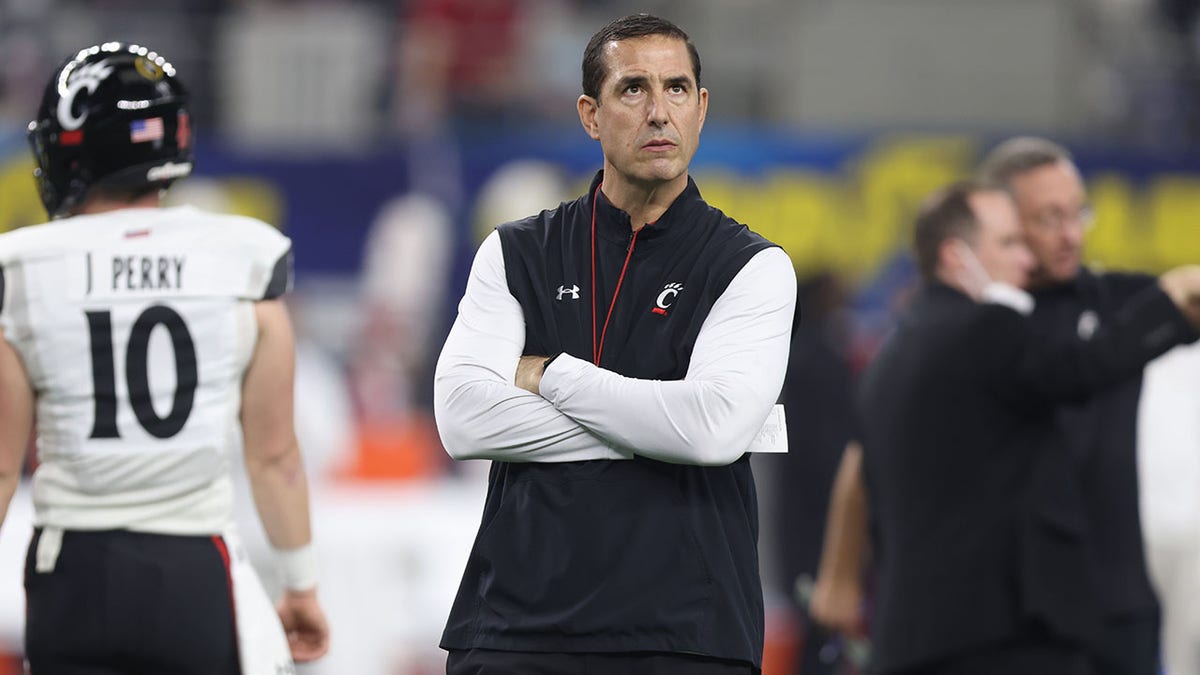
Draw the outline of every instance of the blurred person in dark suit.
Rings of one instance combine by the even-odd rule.
[[[1063,409],[1059,415],[1059,427],[1076,466],[1092,552],[1091,570],[1102,612],[1101,628],[1090,642],[1094,668],[1103,675],[1155,675],[1158,671],[1159,645],[1159,608],[1148,574],[1139,515],[1138,471],[1136,454],[1138,405],[1143,382],[1140,369],[1125,381],[1080,405]],[[1004,187],[1014,198],[1024,235],[1037,261],[1028,285],[1037,303],[1031,320],[1048,335],[1088,339],[1100,328],[1116,320],[1123,303],[1157,283],[1152,275],[1096,272],[1082,265],[1083,241],[1093,219],[1084,184],[1068,150],[1043,138],[1019,137],[1002,142],[987,154],[980,166],[980,177]]]
[[[1139,371],[1126,381],[1060,414],[1062,431],[1077,466],[1092,555],[1090,568],[1100,602],[1101,626],[1090,642],[1093,664],[1100,673],[1149,675],[1158,671],[1158,605],[1148,577],[1139,514],[1136,420],[1142,376]],[[1099,327],[1111,321],[1122,302],[1156,282],[1151,275],[1096,273],[1081,265],[1083,239],[1092,221],[1084,185],[1067,149],[1045,139],[1026,137],[1002,142],[981,162],[981,178],[1003,186],[1015,200],[1024,234],[1036,260],[1029,284],[1037,303],[1032,319],[1048,334],[1088,338]],[[823,566],[814,597],[817,615],[824,624],[851,633],[860,622],[857,600],[862,594],[855,571],[861,552],[830,550],[825,554],[838,561]],[[865,546],[865,534],[850,531],[841,540],[851,546]],[[848,499],[864,499],[861,486],[850,482]],[[847,528],[862,530],[866,526],[849,516]],[[832,509],[838,511],[836,492]]]
[[[1135,375],[1146,362],[1180,342],[1195,340],[1200,318],[1200,266],[1177,268],[1132,296],[1089,339],[1044,333],[1026,316],[1033,311],[1033,300],[1021,290],[1034,266],[1012,198],[1000,188],[969,182],[936,193],[922,208],[915,227],[915,254],[924,285],[863,377],[859,401],[864,470],[877,542],[879,585],[872,632],[874,672],[896,674],[1011,673],[1055,675],[1093,673],[1086,645],[1100,611],[1088,574],[1086,522],[1073,461],[1061,439],[1055,413],[1061,403],[1084,400],[1094,392]]]

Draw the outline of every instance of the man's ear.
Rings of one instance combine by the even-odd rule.
[[[598,102],[593,98],[585,94],[580,96],[577,102],[577,106],[581,123],[588,135],[594,140],[599,140],[599,131],[596,119],[598,107]]]
[[[947,272],[953,274],[963,267],[963,263],[961,253],[959,249],[959,240],[953,237],[948,237],[941,242],[938,248],[938,252],[937,267]]]

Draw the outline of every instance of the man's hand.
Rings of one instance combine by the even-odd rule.
[[[520,358],[516,372],[515,379],[516,386],[532,393],[540,395],[540,382],[544,369],[544,364],[549,356],[527,355]]]
[[[849,638],[864,638],[864,618],[862,609],[863,591],[861,584],[856,580],[849,579],[836,581],[822,577],[813,586],[808,611],[813,620],[820,625]]]
[[[1170,269],[1159,277],[1159,285],[1196,329],[1200,331],[1200,265],[1186,265]]]
[[[327,622],[316,596],[316,589],[304,591],[286,590],[276,607],[287,637],[293,660],[298,663],[313,661],[326,654],[329,647],[329,630]]]

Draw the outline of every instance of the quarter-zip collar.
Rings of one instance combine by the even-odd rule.
[[[1032,291],[1035,296],[1054,299],[1070,297],[1082,297],[1088,295],[1088,289],[1095,286],[1095,275],[1087,267],[1081,266],[1076,276],[1067,281],[1057,282],[1037,288]]]
[[[687,221],[695,217],[700,209],[708,209],[693,179],[689,176],[686,188],[672,203],[658,220],[651,224],[647,224],[639,231],[637,239],[639,245],[660,240],[668,240],[679,233],[687,230]],[[633,232],[629,214],[612,204],[601,190],[597,189],[603,181],[603,170],[599,170],[593,179],[589,188],[586,207],[592,207],[591,200],[596,199],[596,218],[597,236],[605,240],[625,246],[629,244]]]

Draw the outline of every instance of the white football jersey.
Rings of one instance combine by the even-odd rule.
[[[256,219],[207,213],[190,207],[125,209],[69,218],[0,234],[0,268],[3,284],[0,326],[21,357],[36,395],[38,465],[32,484],[36,524],[71,529],[123,529],[170,534],[217,534],[232,522],[231,450],[240,447],[240,387],[258,335],[252,302],[286,293],[291,284],[290,241],[275,229]]]

